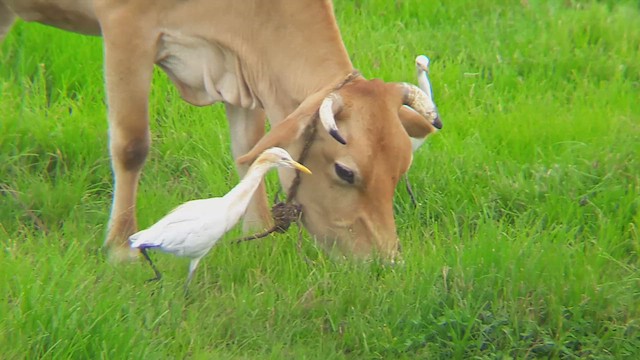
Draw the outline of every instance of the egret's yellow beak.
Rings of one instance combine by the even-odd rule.
[[[301,164],[295,161],[290,161],[290,165],[296,169],[304,173],[308,174],[312,174],[312,173],[308,168]]]

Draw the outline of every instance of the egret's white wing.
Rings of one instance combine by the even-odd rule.
[[[201,251],[211,242],[224,234],[225,225],[214,226],[225,221],[226,212],[220,208],[221,199],[217,198],[190,201],[177,207],[151,227],[131,236],[131,247],[157,247],[164,251],[173,253],[179,256],[187,256],[191,252],[196,250]]]

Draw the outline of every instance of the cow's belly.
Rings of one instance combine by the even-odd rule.
[[[254,108],[259,105],[258,101],[244,79],[241,64],[236,55],[224,47],[197,37],[189,36],[176,32],[164,31],[160,37],[158,47],[158,53],[156,62],[168,75],[178,88],[184,100],[195,105],[202,106],[221,101],[246,108]]]
[[[96,18],[92,0],[0,0],[4,3],[17,15],[26,21],[37,22],[66,30],[89,35],[100,35],[101,32],[99,23]]]

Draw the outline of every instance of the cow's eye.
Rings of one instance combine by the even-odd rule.
[[[354,184],[354,172],[350,169],[341,164],[337,163],[335,165],[335,171],[338,176],[339,177],[346,182],[350,184]]]

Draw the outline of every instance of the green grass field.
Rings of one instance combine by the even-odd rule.
[[[295,232],[243,245],[229,244],[240,232],[233,232],[201,262],[187,300],[181,292],[189,261],[162,254],[153,255],[165,276],[161,283],[145,284],[152,272],[143,261],[116,267],[108,262],[101,250],[110,207],[112,185],[107,146],[107,127],[103,85],[101,39],[72,34],[34,24],[18,23],[0,48],[0,310],[0,358],[208,359],[249,358],[264,359],[571,358],[640,358],[640,7],[637,1],[465,1],[427,2],[421,0],[336,1],[337,18],[354,64],[369,78],[415,82],[413,59],[421,52],[432,57],[431,78],[445,127],[418,152],[409,174],[421,205],[414,209],[402,185],[397,190],[394,206],[406,264],[390,268],[378,263],[360,264],[333,261],[316,250],[307,236],[300,253]],[[138,216],[141,226],[149,226],[173,207],[189,199],[222,195],[239,180],[233,169],[226,118],[220,105],[198,109],[183,102],[164,74],[157,72],[151,97],[153,145],[140,185]]]

